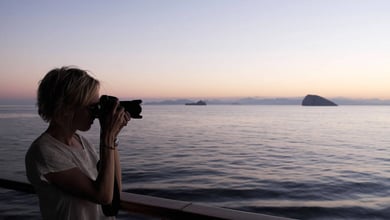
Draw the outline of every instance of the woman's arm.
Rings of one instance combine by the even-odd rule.
[[[78,168],[74,168],[64,171],[57,172],[53,173],[49,173],[45,175],[46,178],[49,182],[54,184],[63,190],[68,192],[73,195],[81,197],[96,203],[103,204],[107,204],[111,203],[112,199],[113,193],[115,162],[115,151],[108,148],[103,148],[101,154],[99,172],[96,180],[94,181],[87,176]]]
[[[114,158],[115,156],[115,173],[117,180],[119,191],[120,193],[122,190],[122,177],[120,161],[119,152],[118,148],[117,147],[114,154],[115,154]]]
[[[115,147],[114,141],[121,129],[127,124],[126,115],[123,108],[119,106],[119,101],[117,101],[114,106],[111,113],[105,118],[100,118],[101,129],[100,144],[100,163],[98,169],[98,175],[95,181],[86,176],[79,168],[74,168],[64,171],[46,174],[45,176],[47,180],[62,189],[76,196],[78,196],[100,204],[107,204],[111,203],[113,196],[115,173],[117,173],[118,183],[121,187],[121,176],[118,151]]]
[[[115,172],[117,180],[119,191],[120,193],[122,190],[122,175],[121,171],[120,158],[118,146],[115,151]],[[131,116],[129,112],[125,111],[124,116],[124,121],[125,121],[124,125],[125,127],[130,120],[131,120]]]

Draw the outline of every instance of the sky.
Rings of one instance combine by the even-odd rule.
[[[326,97],[368,98],[390,99],[390,0],[328,0],[324,1],[300,0],[161,0],[84,1],[0,0],[0,100],[19,99],[35,99],[38,83],[49,70],[58,67],[72,65],[87,70],[102,82],[101,93],[113,95],[124,98],[161,99],[180,98],[283,97],[302,97],[308,94],[316,94]]]

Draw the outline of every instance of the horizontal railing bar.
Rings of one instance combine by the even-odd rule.
[[[14,190],[19,191],[26,192],[24,193],[34,194],[36,193],[34,187],[30,184],[22,182],[5,179],[0,178],[0,187]]]
[[[242,220],[242,219],[249,220],[286,220],[289,218],[278,217],[255,213],[241,211],[224,208],[213,207],[189,202],[168,199],[123,192],[121,195],[121,208],[127,211],[141,213],[145,213],[149,216],[154,216],[166,219],[197,219],[206,220],[211,219],[215,220],[219,219]]]
[[[289,218],[278,217],[254,213],[235,210],[224,208],[213,207],[184,201],[175,200],[156,197],[124,192],[123,192],[121,194],[121,210],[133,213],[151,217],[151,216],[163,219],[186,219],[190,220],[194,219],[205,220],[220,220],[224,219],[235,220],[286,220]],[[31,194],[36,193],[32,185],[28,183],[4,179],[0,179],[0,187],[20,191]]]

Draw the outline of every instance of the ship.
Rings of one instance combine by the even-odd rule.
[[[186,103],[185,105],[199,105],[204,106],[208,104],[204,101],[202,100],[197,101],[199,102]]]

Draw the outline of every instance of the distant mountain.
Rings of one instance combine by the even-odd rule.
[[[212,105],[300,105],[302,98],[255,98],[247,97],[249,98],[233,99],[217,99],[205,100],[206,103]],[[185,99],[179,99],[175,100],[167,100],[159,101],[145,102],[145,105],[183,105],[183,104],[196,102],[196,101]]]
[[[245,98],[233,99],[216,99],[204,100],[209,105],[301,105],[304,97],[280,98],[268,98],[250,97]],[[336,98],[332,98],[332,102],[336,103],[339,105],[390,105],[390,100],[370,99],[357,99],[343,98],[340,97]],[[196,102],[196,100],[184,99],[178,99],[174,100],[150,101],[144,101],[145,105],[184,105],[187,103]]]
[[[21,99],[23,98],[16,99],[6,98],[0,98],[0,105],[34,105],[36,104],[36,100],[32,98],[28,99],[30,98]]]
[[[208,105],[301,105],[302,100],[304,97],[277,98],[276,98],[245,97],[247,98],[227,99],[228,98],[215,99],[204,99]],[[374,99],[356,99],[337,97],[331,100],[339,105],[390,105],[390,100]],[[184,99],[174,99],[170,100],[144,100],[144,105],[185,105],[185,103],[195,102],[198,100]],[[36,99],[10,99],[0,98],[0,105],[36,105]]]
[[[372,99],[358,99],[342,98],[338,97],[340,98],[333,98],[332,100],[340,105],[390,105],[390,100]]]
[[[299,105],[302,98],[244,98],[237,100],[236,103],[244,105]]]
[[[299,105],[301,101],[302,98],[243,98],[239,99],[217,99],[205,100],[206,103],[212,105]],[[145,105],[183,105],[183,104],[196,102],[196,101],[185,99],[179,99],[175,100],[167,100],[159,101],[145,102]]]
[[[183,105],[187,103],[192,102],[191,100],[187,99],[178,99],[174,100],[167,100],[159,101],[145,102],[145,105]]]

